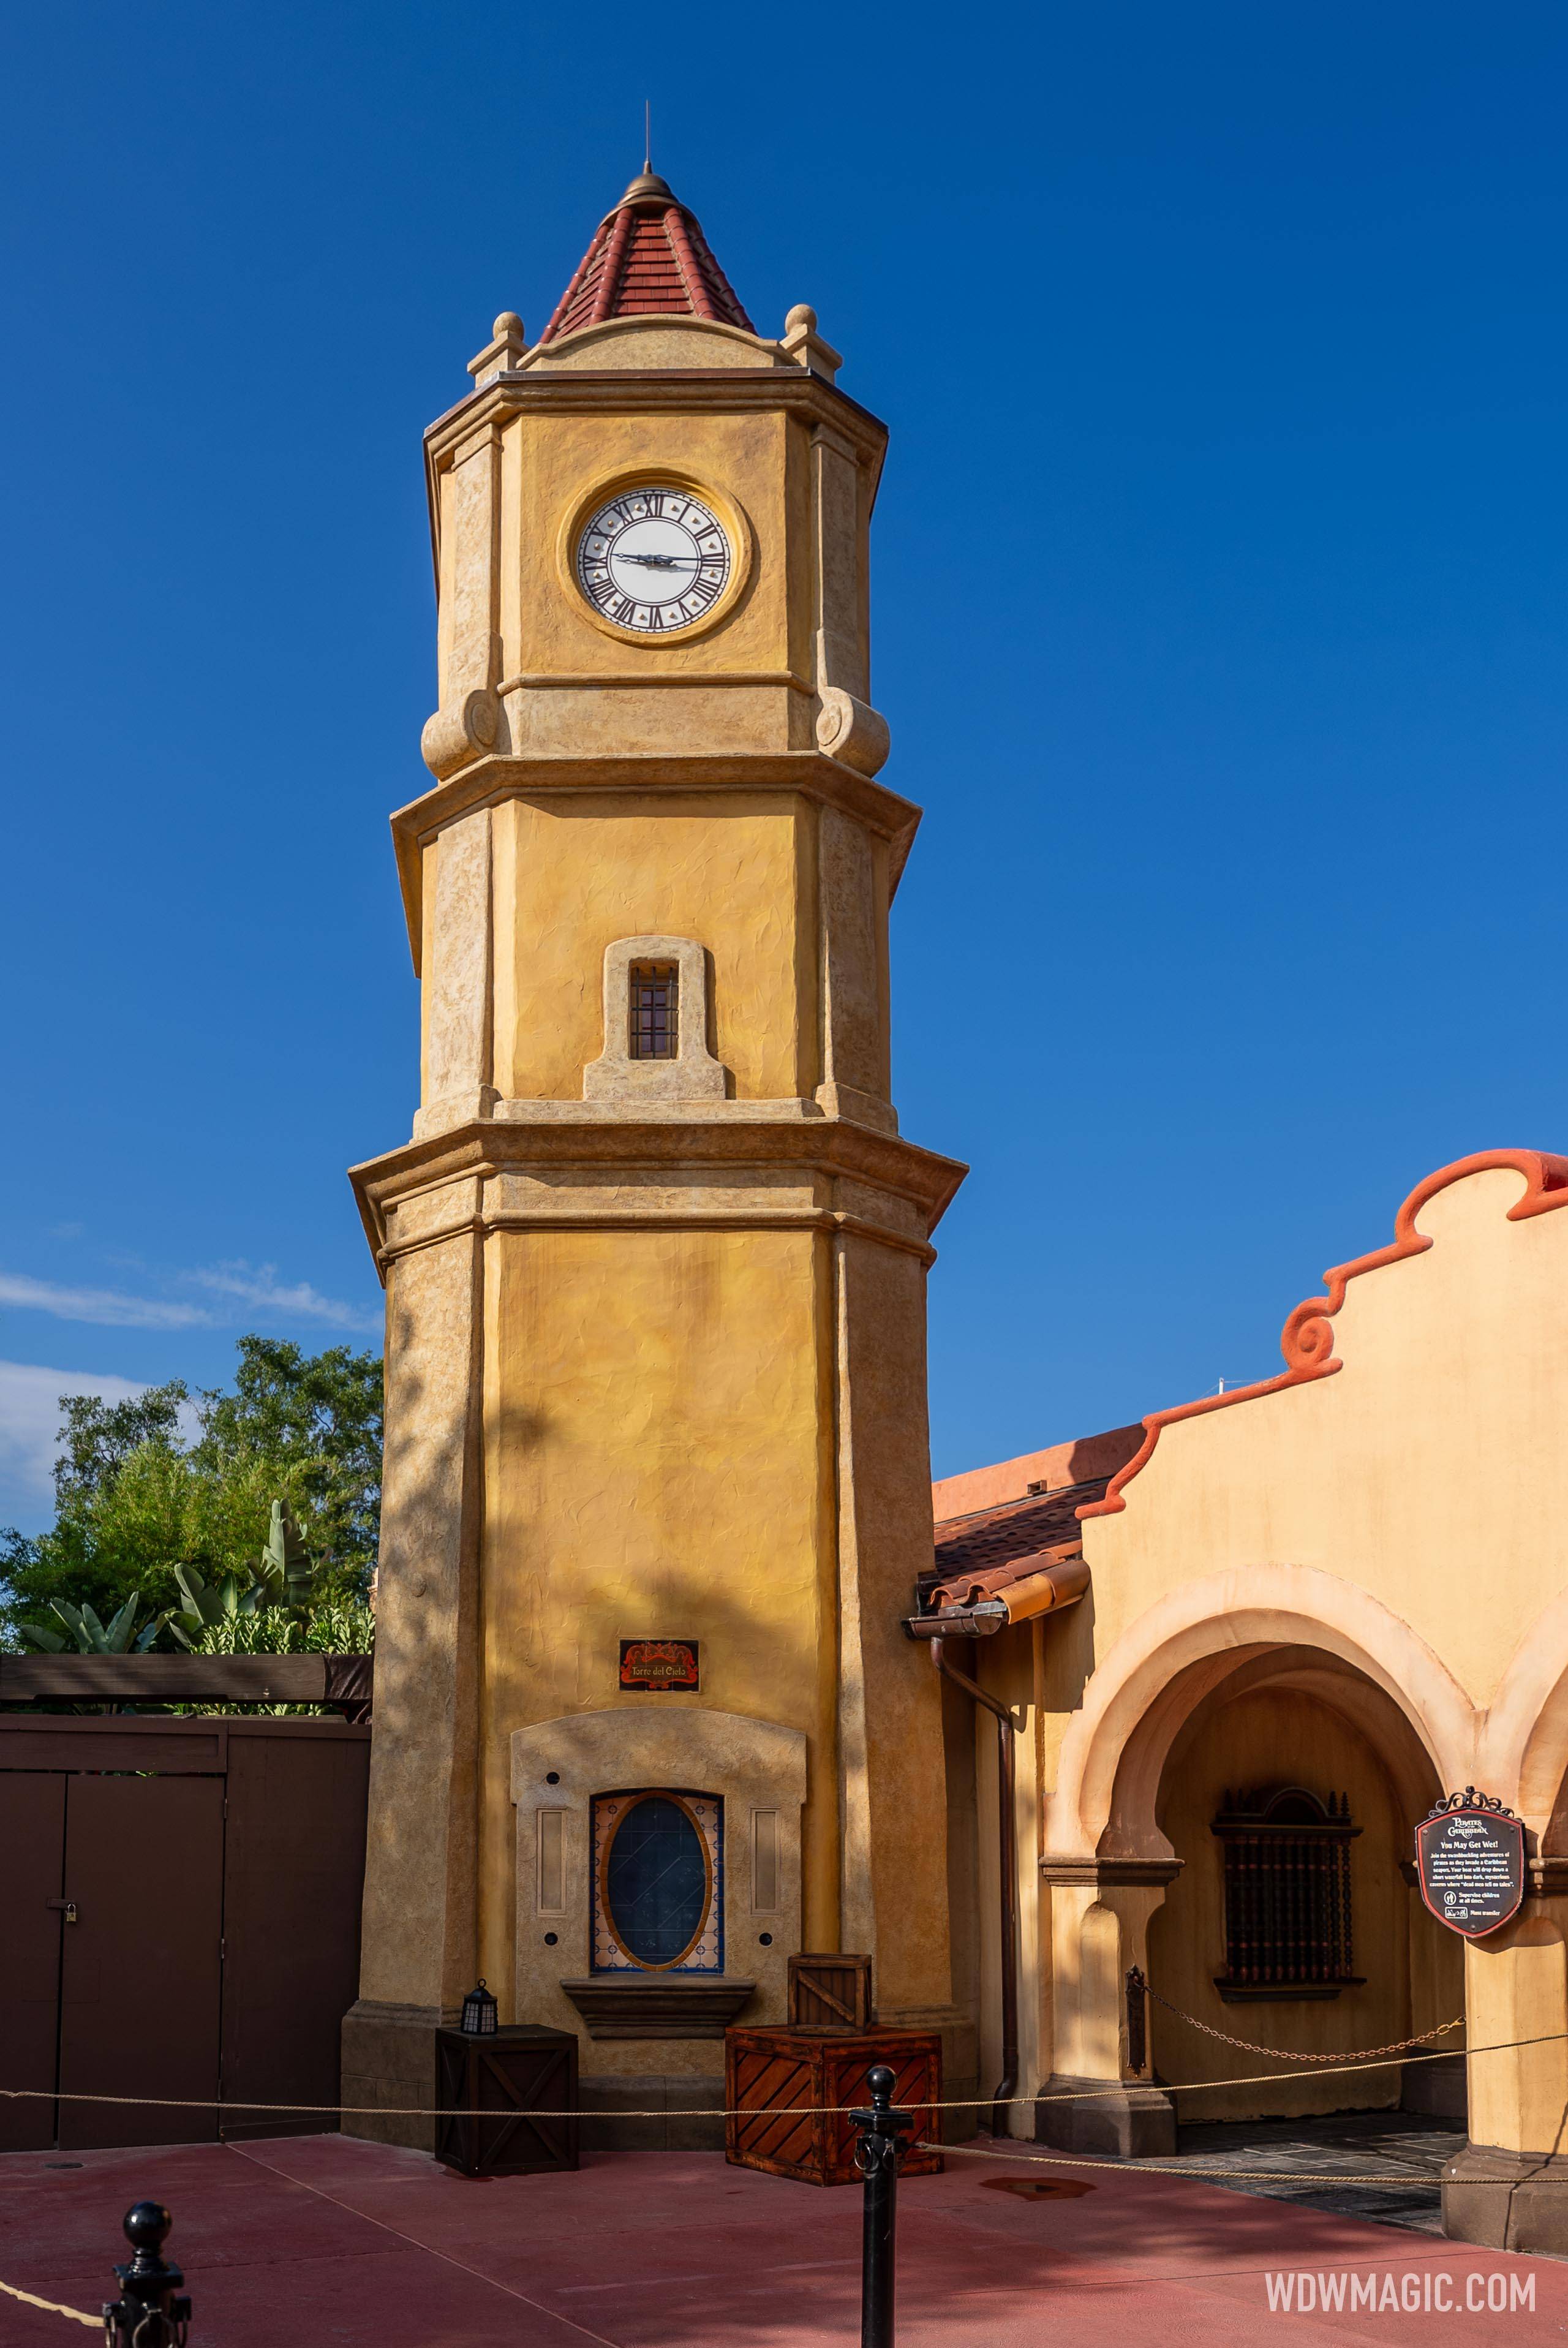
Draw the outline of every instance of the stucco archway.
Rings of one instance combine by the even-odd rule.
[[[1048,1852],[1139,1860],[1170,1859],[1172,1852],[1154,1816],[1160,1781],[1171,1745],[1193,1710],[1241,1670],[1284,1650],[1307,1658],[1299,1667],[1357,1675],[1396,1707],[1439,1780],[1449,1786],[1467,1783],[1476,1766],[1478,1716],[1459,1684],[1411,1627],[1361,1588],[1313,1567],[1259,1564],[1187,1584],[1150,1606],[1116,1642],[1086,1684],[1083,1704],[1062,1744],[1056,1789],[1047,1811]]]

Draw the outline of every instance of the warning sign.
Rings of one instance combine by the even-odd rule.
[[[1523,1828],[1519,1818],[1498,1800],[1467,1787],[1463,1795],[1452,1796],[1416,1828],[1416,1864],[1423,1900],[1439,1920],[1463,1936],[1474,1938],[1497,1930],[1515,1914],[1522,1901],[1524,1884]]]

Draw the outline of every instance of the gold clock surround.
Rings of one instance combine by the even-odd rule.
[[[688,642],[718,627],[737,605],[749,582],[755,558],[755,537],[745,511],[730,495],[680,471],[654,465],[621,469],[593,483],[572,506],[558,534],[556,551],[558,576],[574,608],[603,634],[624,646],[660,646]],[[641,489],[670,489],[700,500],[714,513],[727,535],[731,551],[730,572],[723,591],[705,613],[683,625],[647,633],[627,629],[600,613],[583,592],[577,575],[577,551],[584,530],[603,505],[616,496]]]

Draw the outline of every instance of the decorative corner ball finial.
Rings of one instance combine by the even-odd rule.
[[[527,351],[523,321],[516,313],[507,310],[494,319],[491,342],[468,363],[468,370],[474,378],[477,388],[501,373],[515,368]]]
[[[831,384],[842,362],[841,355],[823,340],[817,332],[818,320],[816,311],[807,304],[797,304],[789,310],[779,346],[789,358]]]

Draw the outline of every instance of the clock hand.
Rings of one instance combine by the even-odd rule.
[[[668,570],[679,567],[691,567],[705,559],[698,557],[686,558],[665,555],[624,551],[612,554],[612,561],[637,564],[641,566]]]

